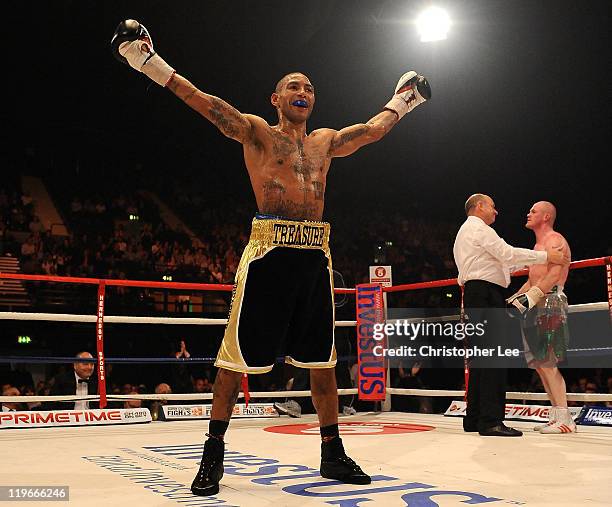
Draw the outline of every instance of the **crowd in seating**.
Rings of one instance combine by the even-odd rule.
[[[452,245],[456,228],[453,224],[429,220],[419,216],[415,209],[409,209],[404,213],[386,214],[379,212],[356,218],[350,212],[339,210],[330,220],[332,225],[331,246],[334,268],[342,274],[346,283],[351,286],[357,283],[367,282],[369,274],[368,266],[374,264],[389,264],[393,266],[394,283],[406,283],[450,277],[456,274],[452,254]],[[250,222],[254,214],[253,208],[236,198],[228,197],[221,201],[213,196],[204,197],[201,192],[190,190],[176,184],[165,195],[187,221],[189,226],[203,237],[221,243],[239,255],[248,238]],[[359,221],[359,234],[355,234],[355,220]]]
[[[206,283],[231,283],[238,264],[240,251],[247,240],[243,225],[216,223],[209,228],[205,241],[169,227],[160,219],[156,208],[144,199],[134,195],[126,196],[121,195],[112,199],[74,197],[63,214],[70,233],[69,237],[53,236],[42,228],[38,217],[34,214],[24,228],[32,232],[20,243],[3,241],[3,252],[19,256],[24,273],[111,278],[157,279],[169,274],[176,281],[196,281]],[[3,230],[9,231],[10,223],[3,215]]]
[[[3,209],[3,229],[10,231],[16,215],[22,231],[29,233],[20,244],[3,242],[4,252],[20,257],[23,272],[55,275],[158,280],[169,274],[174,281],[193,281],[205,283],[232,283],[242,251],[248,240],[251,212],[236,200],[226,199],[222,207],[211,205],[198,196],[192,198],[186,193],[168,196],[173,204],[197,235],[189,235],[183,230],[172,229],[161,219],[155,205],[135,192],[116,195],[74,196],[70,199],[56,201],[70,233],[68,237],[54,236],[44,229],[39,218],[33,211],[31,199],[13,189],[10,199],[5,191],[0,194],[0,201],[22,204],[20,213],[10,213],[11,205]],[[370,216],[362,226],[362,233],[356,241],[351,238],[353,230],[349,219],[340,217],[333,222],[332,248],[335,269],[343,275],[346,283],[351,285],[368,280],[368,265],[376,262],[394,265],[394,281],[398,283],[428,280],[452,276],[454,268],[451,249],[452,227],[447,224],[436,224],[435,228],[427,221],[417,217],[397,216]]]
[[[0,187],[0,213],[2,225],[7,230],[25,232],[32,230],[30,224],[33,218],[34,212],[33,199],[29,194],[22,191],[18,183],[5,180]]]
[[[0,255],[7,253],[11,253],[17,255],[21,253],[22,246],[19,237],[22,237],[29,232],[33,235],[42,233],[42,227],[34,212],[33,200],[31,196],[21,191],[19,184],[7,178],[0,186]],[[25,248],[26,253],[33,247],[29,241]]]
[[[3,241],[4,251],[20,257],[24,273],[157,280],[168,274],[175,281],[214,283],[232,283],[242,251],[248,240],[250,221],[253,215],[252,206],[232,197],[221,200],[204,198],[199,192],[182,189],[178,186],[161,196],[193,232],[171,228],[161,218],[156,205],[136,192],[98,194],[94,196],[76,195],[56,201],[70,233],[68,237],[53,236],[43,228],[40,220],[33,212],[31,198],[14,190],[0,192],[0,201],[21,204],[18,221],[24,233],[29,232],[20,245]],[[409,283],[454,277],[457,273],[451,252],[457,224],[423,217],[412,207],[402,213],[385,214],[381,211],[357,218],[348,213],[333,213],[331,244],[334,268],[342,274],[347,286],[368,281],[368,266],[375,264],[393,265],[393,284]],[[410,294],[414,306],[446,306],[457,301],[439,301],[439,295],[432,293]],[[15,214],[9,211],[12,206],[4,206],[2,225],[4,231],[10,231]],[[582,273],[572,273],[569,283],[581,278]],[[359,221],[359,234],[355,234],[355,220]]]

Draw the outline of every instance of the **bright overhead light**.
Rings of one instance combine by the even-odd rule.
[[[416,21],[417,28],[422,42],[436,41],[446,39],[451,23],[448,13],[443,9],[436,7],[429,7],[419,15]]]

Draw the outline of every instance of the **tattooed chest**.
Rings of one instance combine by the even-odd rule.
[[[306,181],[298,182],[294,178],[290,180],[274,178],[263,182],[257,194],[259,194],[260,210],[265,213],[300,219],[320,220],[322,215],[324,200],[325,185],[323,181]]]
[[[290,169],[300,183],[309,183],[321,178],[325,168],[326,157],[314,147],[305,146],[301,140],[295,141],[291,140],[281,134],[275,133],[272,136],[272,162],[277,168],[282,169],[286,168]]]
[[[263,181],[261,185],[261,194],[265,200],[281,200],[285,199],[296,200],[300,200],[304,202],[313,201],[323,201],[325,190],[325,182],[321,180],[297,181],[291,177],[291,179],[275,177]]]

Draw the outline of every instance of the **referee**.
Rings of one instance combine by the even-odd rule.
[[[491,197],[483,194],[473,194],[465,203],[466,220],[458,231],[453,248],[454,259],[458,269],[458,283],[464,286],[464,304],[468,317],[475,323],[486,323],[485,329],[489,332],[479,338],[475,336],[470,337],[470,346],[483,347],[506,344],[505,333],[507,326],[504,309],[506,305],[505,290],[510,284],[511,268],[537,264],[553,263],[567,265],[569,261],[560,250],[552,249],[540,251],[511,247],[490,227],[498,213]],[[467,389],[467,414],[463,421],[464,432],[477,432],[484,436],[522,436],[522,432],[504,425],[507,369],[490,364],[488,368],[472,360],[470,367],[469,385]]]

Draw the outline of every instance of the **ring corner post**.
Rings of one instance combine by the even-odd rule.
[[[104,346],[104,316],[105,288],[106,286],[104,280],[100,280],[98,286],[97,308],[96,317],[96,346],[97,350],[96,367],[98,378],[99,408],[102,409],[106,408],[107,404],[106,395],[106,380],[105,369]]]

